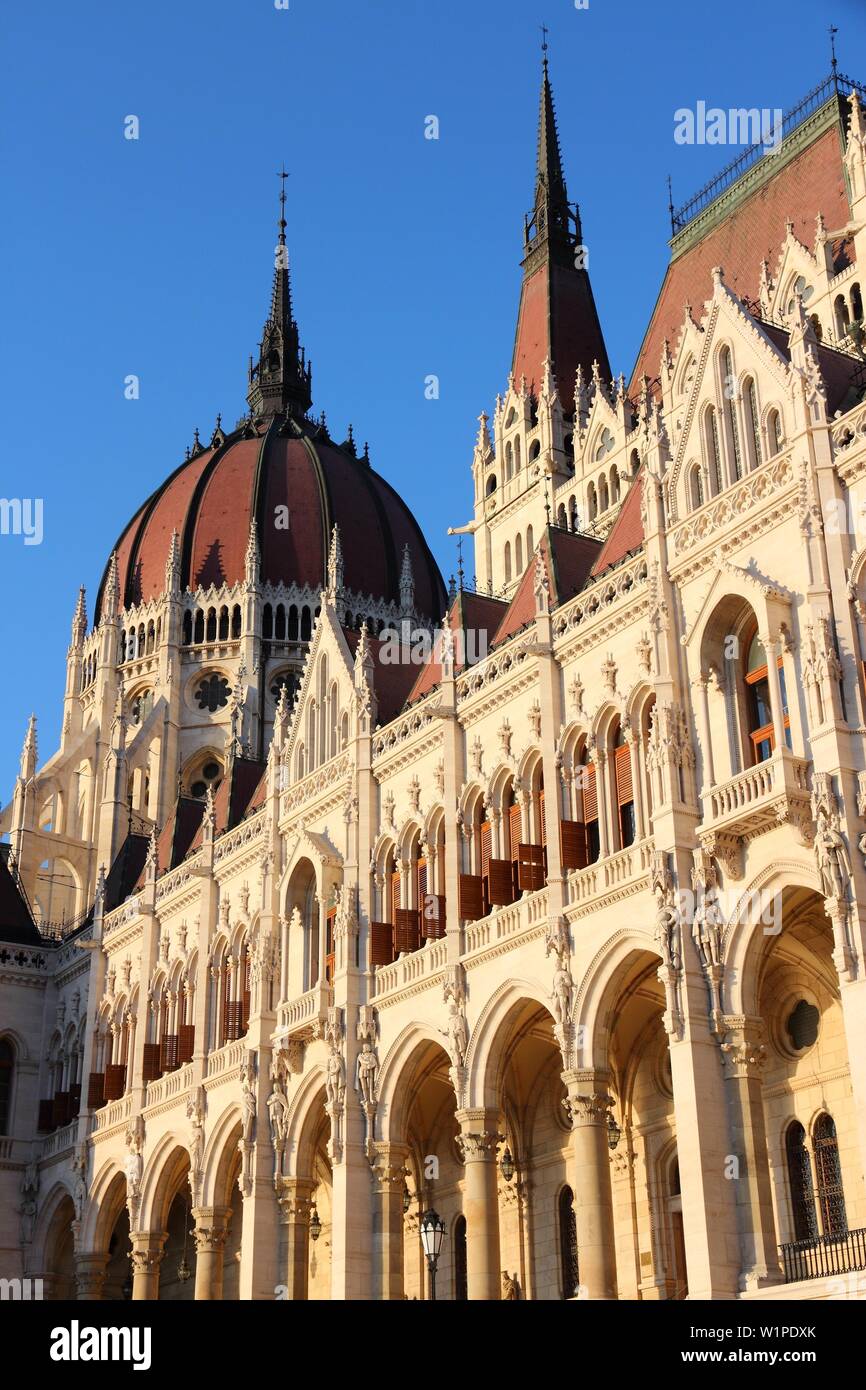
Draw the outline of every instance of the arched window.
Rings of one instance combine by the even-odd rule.
[[[520,471],[521,465],[521,445],[519,437],[514,440],[514,472],[515,474]]]
[[[489,496],[495,492],[497,487],[497,480],[495,474],[490,474],[487,480],[486,487],[486,495]]]
[[[567,529],[567,522],[566,509],[564,504],[560,504],[557,513],[557,526],[561,529]]]
[[[582,797],[582,819],[584,848],[585,861],[588,865],[598,860],[600,853],[600,845],[597,778],[595,765],[589,758],[588,749],[584,745],[577,771],[577,785]]]
[[[515,539],[515,578],[522,574],[523,568],[522,537],[519,532]]]
[[[209,642],[215,642],[217,634],[217,618],[215,608],[210,608],[207,613],[206,632],[206,640]]]
[[[200,608],[196,610],[194,630],[194,643],[199,644],[203,643],[205,639],[204,634],[205,630],[204,625],[204,617],[203,610]]]
[[[769,413],[767,419],[767,426],[768,444],[771,457],[779,453],[783,446],[783,435],[779,410],[773,409]]]
[[[607,509],[609,504],[607,482],[605,475],[601,474],[598,480],[598,504],[600,513],[604,513]]]
[[[527,556],[531,556],[534,552],[533,529],[530,524],[527,529],[527,537],[526,542],[527,552]]]
[[[232,611],[232,620],[231,633],[233,641],[239,639],[241,635],[241,612],[240,605],[234,604]]]
[[[863,318],[863,310],[861,290],[859,284],[855,282],[851,287],[850,294],[852,317],[854,320],[860,322]]]
[[[262,636],[264,640],[269,641],[273,639],[273,609],[271,603],[266,603],[263,608],[262,623]]]
[[[510,582],[511,578],[511,549],[510,542],[506,542],[504,549],[504,569],[505,583]]]
[[[227,606],[223,605],[220,609],[219,616],[219,641],[227,641],[229,637],[229,612]]]
[[[847,336],[850,320],[848,308],[844,295],[839,294],[834,301],[833,310],[836,338],[840,341]]]
[[[573,494],[569,500],[569,527],[572,532],[578,531],[578,519],[576,498]]]
[[[715,495],[722,490],[720,452],[717,415],[714,407],[710,406],[707,410],[705,418],[705,443],[709,467],[710,491],[711,495]]]
[[[815,1158],[817,1197],[824,1237],[844,1235],[848,1229],[835,1123],[829,1114],[824,1113],[816,1120],[813,1130],[813,1143]]]
[[[803,1125],[794,1120],[786,1132],[785,1145],[794,1239],[798,1241],[815,1240],[818,1233],[814,1198],[812,1190],[810,1161],[805,1142],[805,1131]]]
[[[513,450],[511,442],[506,445],[505,456],[505,481],[510,480],[513,472]]]
[[[5,1135],[10,1132],[12,1093],[15,1057],[15,1051],[13,1045],[9,1039],[5,1038],[0,1041],[0,1135]]]
[[[467,1255],[466,1234],[466,1219],[462,1214],[455,1219],[453,1240],[454,1244],[454,1298],[458,1301],[468,1301]]]
[[[756,764],[769,758],[775,749],[775,736],[770,697],[767,654],[755,630],[747,647],[745,674],[747,698],[749,730],[752,752],[752,761]],[[790,725],[783,663],[781,655],[777,660],[786,744],[791,748]]]
[[[597,504],[596,493],[594,484],[590,484],[588,490],[587,498],[588,502],[588,514],[591,521],[595,519],[597,514]]]
[[[576,1296],[579,1285],[579,1271],[576,1220],[573,1201],[573,1194],[569,1185],[561,1189],[558,1200],[558,1217],[563,1296],[566,1300]]]
[[[301,614],[300,640],[307,643],[311,640],[312,626],[312,616],[309,607],[303,606]]]
[[[637,473],[640,466],[640,459],[637,449],[632,449],[630,457],[630,471],[633,478]]]
[[[618,501],[620,496],[620,485],[619,474],[615,465],[610,471],[610,494],[611,502],[614,503]]]
[[[751,468],[758,468],[762,461],[758,408],[756,390],[754,379],[749,377],[744,384],[743,392],[749,436],[749,445],[751,452]]]
[[[620,847],[625,849],[635,842],[635,815],[631,755],[631,749],[624,737],[621,725],[617,730],[614,745],[615,778],[616,786]]]
[[[690,503],[693,510],[700,508],[705,502],[702,470],[699,463],[695,463],[692,468],[689,477],[689,485]]]

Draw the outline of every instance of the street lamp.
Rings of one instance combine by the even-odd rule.
[[[506,1183],[510,1183],[515,1173],[515,1163],[509,1147],[506,1145],[500,1161],[500,1168],[503,1178]]]
[[[314,1243],[320,1238],[322,1224],[316,1207],[314,1204],[309,1225],[309,1231],[310,1237]]]
[[[430,1279],[430,1295],[431,1301],[436,1301],[436,1270],[446,1229],[445,1222],[441,1219],[433,1208],[429,1208],[423,1215],[420,1222],[420,1235],[422,1246],[427,1262]]]
[[[615,1151],[618,1145],[621,1135],[621,1129],[617,1123],[612,1113],[609,1113],[607,1122],[608,1134],[608,1144],[611,1151]]]

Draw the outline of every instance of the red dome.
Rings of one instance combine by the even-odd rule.
[[[116,545],[120,609],[148,601],[164,592],[166,564],[173,530],[179,532],[181,557],[181,587],[193,590],[243,581],[251,518],[256,519],[261,561],[261,582],[324,586],[332,525],[338,525],[343,553],[345,587],[359,594],[397,602],[404,546],[408,544],[413,569],[416,611],[437,621],[445,610],[446,600],[442,577],[416,522],[393,488],[347,445],[337,446],[322,427],[305,420],[275,421],[240,430],[190,458],[155,491],[124,530]],[[96,618],[99,622],[105,574],[97,597]]]

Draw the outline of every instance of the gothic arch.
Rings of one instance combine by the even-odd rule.
[[[443,1050],[443,1036],[431,1025],[419,1021],[407,1024],[390,1047],[381,1065],[377,1090],[379,1102],[376,1119],[378,1137],[385,1143],[405,1143],[407,1130],[407,1102],[412,1100],[413,1088],[406,1083],[424,1050],[433,1047]]]
[[[611,1002],[639,956],[653,955],[662,964],[649,929],[643,934],[625,927],[603,942],[577,988],[573,1012],[573,1021],[577,1043],[575,1051],[575,1065],[579,1068],[590,1068],[606,1071],[609,1063],[610,1014]]]
[[[722,956],[725,966],[724,978],[725,996],[722,1001],[727,1012],[752,1016],[757,1014],[761,965],[776,935],[768,908],[772,905],[775,912],[778,898],[783,913],[789,910],[796,913],[809,895],[821,895],[821,885],[816,866],[804,856],[802,861],[788,860],[771,863],[758,873],[741,893],[725,927],[722,943]],[[768,921],[760,920],[762,910]]]
[[[163,1135],[145,1166],[141,1186],[141,1197],[139,1213],[139,1228],[143,1230],[161,1231],[166,1229],[169,1211],[173,1198],[182,1187],[189,1168],[190,1157],[184,1141],[176,1134],[170,1132]]]
[[[521,1006],[532,1002],[550,1015],[550,993],[539,981],[511,980],[502,984],[488,1000],[471,1032],[466,1058],[468,1106],[496,1108],[498,1101],[508,1018]]]
[[[285,1155],[285,1163],[288,1177],[310,1177],[313,1170],[315,1142],[324,1110],[325,1084],[325,1069],[322,1063],[317,1063],[304,1077],[290,1104],[287,1116],[287,1131]]]
[[[242,1131],[241,1111],[237,1104],[230,1104],[221,1114],[214,1126],[205,1147],[202,1163],[202,1193],[201,1206],[231,1206],[231,1189],[232,1175],[238,1159],[237,1143]]]

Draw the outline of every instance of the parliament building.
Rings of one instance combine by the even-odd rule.
[[[511,374],[476,430],[469,485],[452,510],[473,561],[445,584],[417,520],[350,434],[341,443],[313,405],[313,375],[293,312],[283,196],[270,309],[249,373],[245,416],[195,441],[112,544],[97,594],[73,593],[59,748],[40,751],[32,718],[0,824],[0,1279],[39,1280],[48,1299],[429,1299],[480,1301],[866,1298],[866,370],[862,281],[866,258],[866,89],[836,71],[787,115],[777,145],[747,149],[672,217],[671,258],[629,380],[610,362],[587,268],[596,210],[569,202],[545,54],[533,202],[526,220]]]

